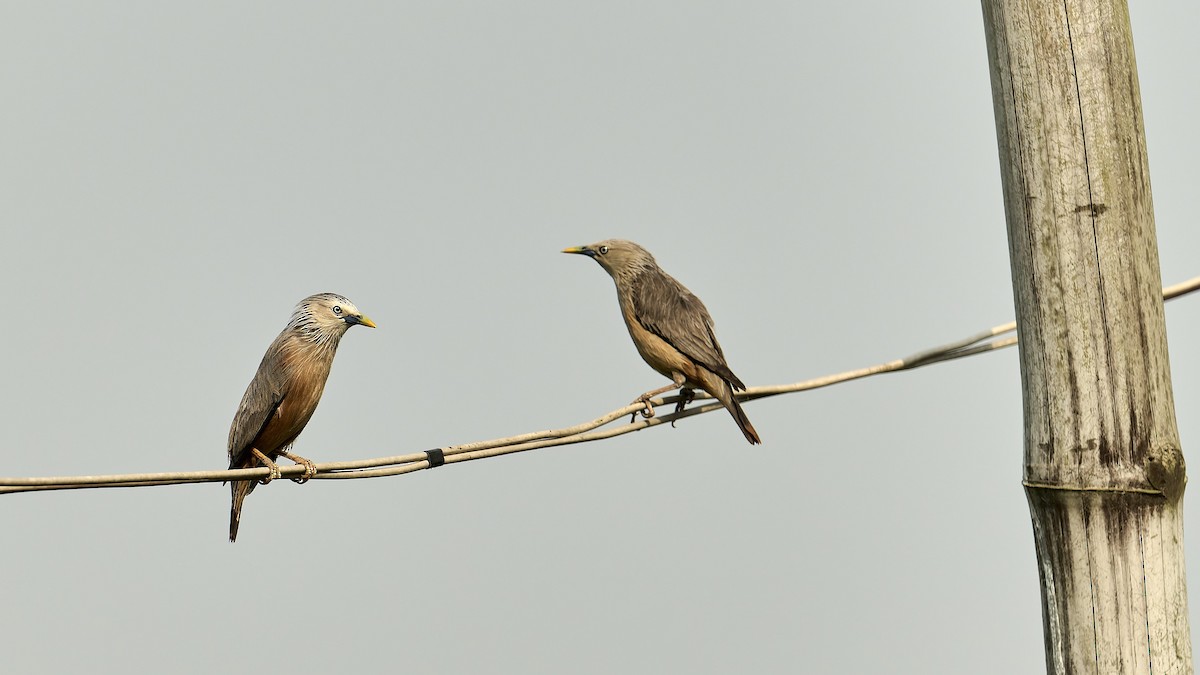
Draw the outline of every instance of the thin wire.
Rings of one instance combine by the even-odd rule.
[[[639,403],[630,404],[583,423],[558,429],[538,431],[514,436],[440,448],[446,465],[545,448],[606,439],[722,409],[720,402],[709,402],[675,413],[645,418],[636,416],[644,407]],[[737,395],[740,400],[748,401],[783,394],[812,390],[885,373],[907,370],[1011,347],[1019,341],[1016,336],[991,339],[1017,329],[1014,321],[957,341],[922,351],[907,357],[868,367],[789,384],[752,387]],[[270,470],[264,468],[85,476],[0,478],[0,494],[54,490],[170,485],[267,478]],[[402,475],[431,467],[428,453],[418,452],[402,455],[341,462],[317,463],[314,480],[342,480]],[[1200,276],[1163,289],[1164,300],[1172,300],[1200,289]],[[288,478],[301,477],[304,470],[300,465],[278,467],[280,474]],[[652,399],[654,407],[677,403],[680,397],[676,394]],[[626,416],[635,416],[632,421],[607,429],[599,429]],[[696,391],[695,401],[711,400],[711,396]]]

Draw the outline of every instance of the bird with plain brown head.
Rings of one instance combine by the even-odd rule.
[[[271,474],[261,482],[265,484],[281,475],[275,461],[281,455],[305,467],[304,475],[293,480],[303,483],[317,473],[312,461],[290,452],[290,447],[312,417],[324,389],[339,342],[352,325],[375,326],[352,302],[343,296],[331,293],[322,293],[305,298],[296,306],[286,327],[270,345],[242,399],[230,429],[228,451],[229,469],[267,467]],[[230,542],[236,541],[243,501],[256,486],[257,481],[240,480],[231,482],[232,502],[229,532]]]
[[[745,385],[730,369],[713,331],[713,321],[703,303],[678,281],[663,271],[649,252],[634,242],[614,238],[588,245],[568,248],[562,252],[590,256],[611,276],[616,286],[620,308],[631,337],[640,355],[655,370],[672,380],[672,384],[644,393],[633,402],[645,404],[643,415],[650,418],[654,413],[650,398],[679,387],[681,398],[676,408],[677,413],[691,400],[692,389],[701,388],[723,404],[751,444],[761,443],[759,436],[742,409],[733,392],[745,390]]]

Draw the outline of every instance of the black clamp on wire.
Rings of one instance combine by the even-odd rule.
[[[429,450],[425,452],[429,466],[429,468],[433,468],[441,466],[445,463],[445,459],[443,449],[437,449]]]

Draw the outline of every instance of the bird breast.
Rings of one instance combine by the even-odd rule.
[[[287,384],[286,395],[280,403],[271,421],[263,431],[261,445],[276,451],[290,445],[304,428],[313,415],[323,392],[332,365],[332,350],[321,350],[302,347],[282,350],[279,364],[285,374]]]

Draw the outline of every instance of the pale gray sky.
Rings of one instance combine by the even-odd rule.
[[[294,449],[320,462],[389,455],[587,421],[664,382],[638,358],[621,323],[610,281],[595,264],[557,251],[606,237],[635,238],[707,303],[733,369],[750,384],[784,383],[888,360],[1010,320],[1013,310],[981,11],[976,3],[643,2],[163,3],[10,2],[0,6],[0,281],[9,291],[0,433],[4,475],[87,474],[223,468],[228,424],[264,350],[302,296],[328,290],[348,295],[381,326],[346,336],[318,412]],[[1017,353],[1010,351],[746,406],[766,445],[752,449],[723,412],[608,441],[453,466],[398,478],[261,487],[246,502],[238,545],[226,543],[229,488],[217,485],[0,496],[5,610],[0,615],[7,672],[204,672],[639,673],[1030,673],[1044,670],[1035,556],[1021,478],[1021,410]],[[1165,283],[1200,274],[1195,206],[1200,5],[1136,3],[1133,16]],[[1200,434],[1200,301],[1190,298],[1166,309],[1181,437],[1189,457]],[[1200,584],[1200,513],[1192,496],[1186,510],[1190,578]]]

